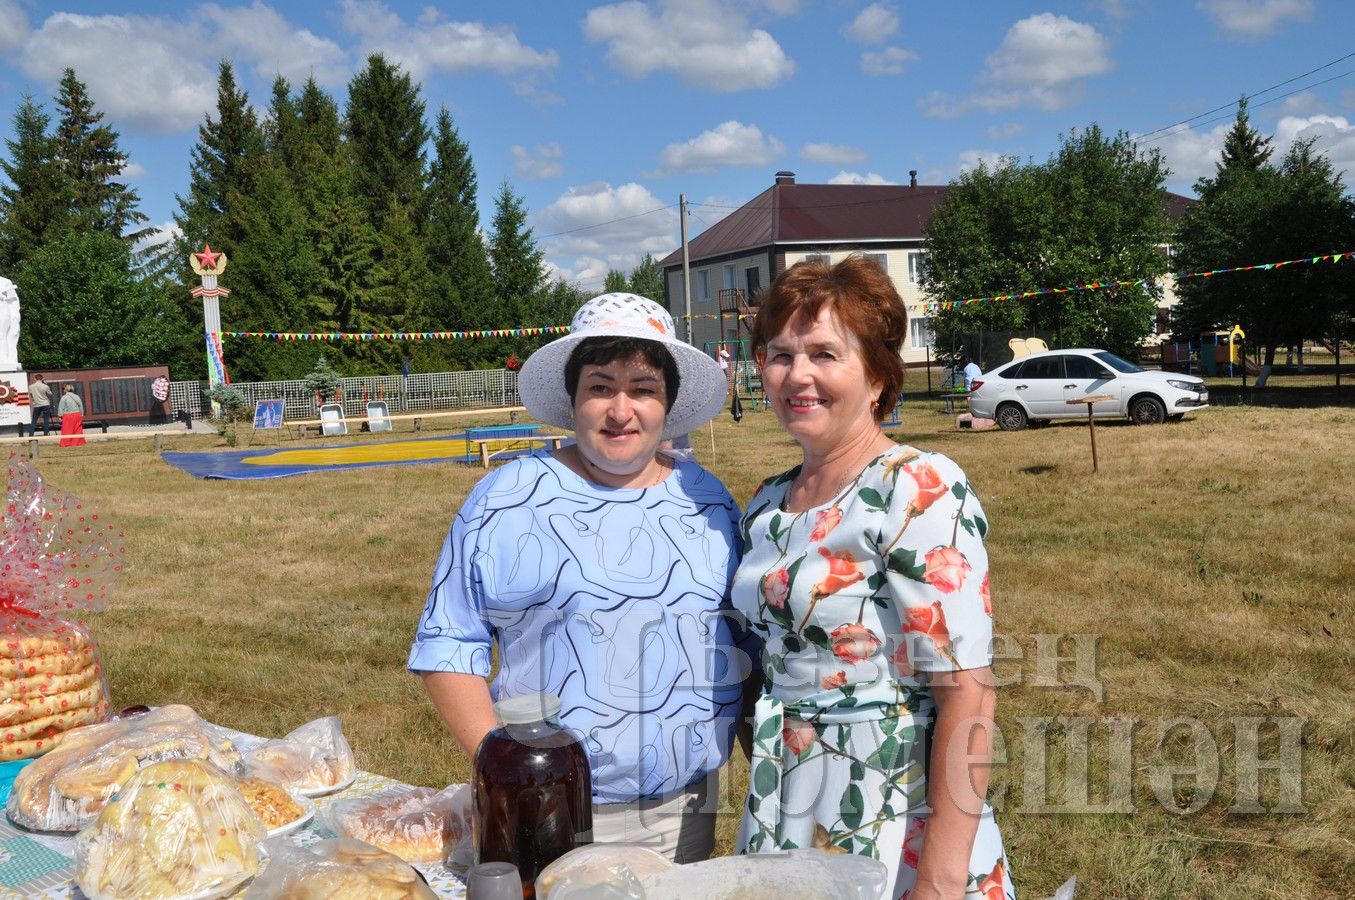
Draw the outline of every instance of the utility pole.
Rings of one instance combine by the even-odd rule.
[[[693,344],[693,325],[691,305],[690,266],[687,232],[687,202],[685,194],[680,194],[680,226],[683,267],[683,287],[685,334],[686,339],[689,344]]]

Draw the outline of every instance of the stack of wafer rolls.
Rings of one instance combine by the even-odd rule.
[[[60,620],[39,618],[23,622],[21,633],[0,636],[0,762],[35,757],[55,747],[69,729],[106,719],[109,707],[108,689],[100,664],[98,650],[91,636],[83,627]]]

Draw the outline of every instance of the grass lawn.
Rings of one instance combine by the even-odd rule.
[[[965,467],[987,511],[999,653],[1002,759],[994,771],[993,796],[1023,898],[1042,898],[1075,873],[1084,898],[1349,897],[1355,878],[1355,553],[1355,504],[1351,500],[1355,388],[1277,379],[1260,395],[1220,382],[1213,389],[1221,405],[1176,424],[1143,428],[1108,422],[1096,428],[1102,472],[1092,476],[1085,424],[1018,432],[958,432],[938,401],[910,400],[895,439],[946,453]],[[466,779],[467,767],[403,663],[448,521],[482,471],[449,463],[370,469],[252,482],[200,482],[168,466],[144,446],[119,441],[65,449],[44,446],[38,466],[49,480],[122,523],[128,564],[111,609],[95,621],[116,704],[187,702],[212,721],[272,736],[320,715],[338,714],[363,767],[417,784],[440,785]],[[768,412],[749,412],[738,425],[724,415],[714,426],[715,454],[706,431],[692,436],[699,455],[744,503],[762,478],[800,458]],[[722,849],[732,841],[747,768],[735,762],[727,780]],[[1247,797],[1248,733],[1259,733],[1259,813],[1229,811]],[[1285,756],[1302,764],[1299,783],[1264,766]],[[207,449],[223,442],[210,436],[174,438],[173,449]],[[910,397],[926,384],[914,374]],[[1273,812],[1286,801],[1300,811]]]

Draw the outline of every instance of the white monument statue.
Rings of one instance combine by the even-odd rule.
[[[17,352],[20,329],[20,303],[17,291],[13,282],[7,278],[0,276],[0,372],[22,371]]]

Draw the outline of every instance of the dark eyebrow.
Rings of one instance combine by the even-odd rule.
[[[617,378],[599,367],[591,367],[585,370],[581,377],[586,378],[591,377],[610,382],[616,382]],[[659,378],[650,374],[643,374],[628,380],[635,382],[654,381],[658,381]]]

